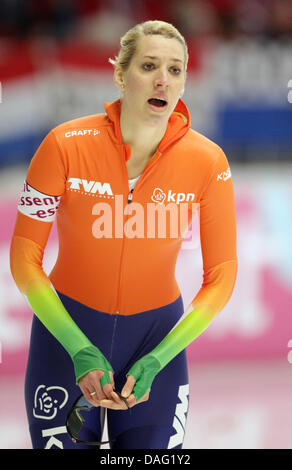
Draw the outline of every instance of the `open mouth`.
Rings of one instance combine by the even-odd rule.
[[[150,98],[148,101],[148,103],[152,106],[150,107],[159,108],[163,108],[167,106],[167,101],[163,100],[164,99],[154,98]]]

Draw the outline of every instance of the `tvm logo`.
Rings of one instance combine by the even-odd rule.
[[[104,195],[113,196],[113,193],[111,187],[109,183],[104,183],[93,181],[87,181],[86,179],[74,178],[71,177],[68,181],[69,184],[70,182],[70,190],[81,191],[81,192],[94,194],[97,193],[100,195]]]
[[[172,436],[169,441],[168,449],[171,449],[183,443],[184,436],[185,432],[186,416],[188,409],[189,384],[179,386],[178,398],[180,399],[180,403],[177,404],[175,414],[174,420],[172,425],[176,431],[176,434]]]

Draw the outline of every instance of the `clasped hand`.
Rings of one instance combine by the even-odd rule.
[[[81,377],[78,383],[81,390],[87,401],[94,405],[116,410],[124,410],[128,409],[125,403],[114,390],[115,386],[114,382],[113,373],[109,372],[111,383],[107,383],[102,387],[100,383],[100,378],[104,375],[104,371],[98,370],[93,370]],[[142,398],[139,401],[132,392],[136,382],[134,377],[131,375],[127,375],[127,380],[122,390],[121,394],[127,401],[129,407],[131,408],[137,404],[148,400],[149,396],[149,392],[146,392]],[[93,395],[89,394],[93,392],[97,392]]]
[[[148,400],[151,386],[156,374],[160,369],[160,363],[152,356],[146,355],[135,363],[128,373],[126,382],[120,394],[127,400],[129,408]],[[105,373],[103,370],[94,370],[89,372],[79,379],[78,384],[81,389],[83,394],[88,401],[95,406],[100,406],[116,410],[124,410],[128,408],[124,402],[114,390],[115,386],[114,379],[112,371],[108,371],[110,382],[101,386],[101,379]]]

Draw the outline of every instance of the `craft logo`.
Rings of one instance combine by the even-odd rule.
[[[84,136],[88,135],[91,136],[95,136],[100,134],[100,131],[97,129],[81,129],[83,130],[78,130],[68,131],[65,133],[65,137],[68,138],[75,136]]]

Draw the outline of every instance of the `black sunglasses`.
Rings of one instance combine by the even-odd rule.
[[[72,407],[67,416],[66,423],[66,428],[69,435],[74,443],[81,443],[89,445],[99,446],[110,443],[115,441],[115,439],[110,440],[106,441],[85,441],[78,439],[78,435],[85,421],[85,419],[80,413],[81,410],[90,411],[96,407],[87,401],[82,393],[75,401]],[[100,413],[101,435],[102,436],[104,428],[105,422],[105,408],[100,406]],[[124,401],[131,414],[131,410],[126,399],[122,397],[120,393],[115,390],[112,390]]]

